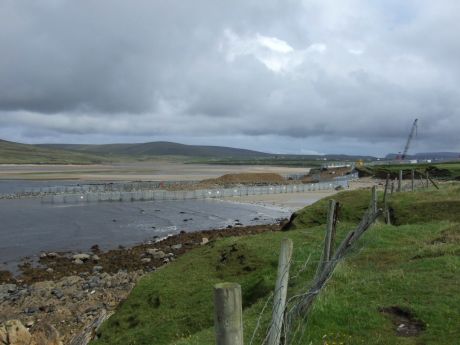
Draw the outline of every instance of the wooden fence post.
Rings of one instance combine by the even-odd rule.
[[[394,192],[394,184],[395,186],[394,181],[392,181],[391,184],[391,194],[395,193]]]
[[[387,199],[388,187],[389,189],[390,174],[388,173],[387,175],[384,192],[383,199],[384,209],[384,213],[385,223],[388,224],[390,219],[389,214]]]
[[[432,178],[427,175],[428,180],[432,183],[435,188],[439,190],[439,188],[437,184],[436,184]]]
[[[320,262],[318,266],[318,270],[317,274],[319,274],[323,269],[332,256],[333,246],[332,242],[335,236],[334,229],[335,231],[336,215],[336,201],[331,199],[329,202],[329,205],[327,217],[327,223],[326,227],[324,245],[323,254]]]
[[[411,171],[411,191],[413,192],[415,188],[415,180],[414,182],[415,176],[415,171],[413,168]]]
[[[428,189],[429,185],[429,173],[430,172],[426,171],[426,186]]]
[[[399,170],[398,183],[398,192],[401,192],[402,188],[402,181],[403,171],[401,170]]]
[[[377,211],[377,192],[375,184],[372,188],[371,206],[372,212],[374,215]]]
[[[281,248],[279,258],[277,277],[275,289],[274,302],[272,317],[272,320],[269,332],[268,345],[279,345],[282,331],[287,294],[289,275],[289,271],[293,249],[293,243],[291,239],[282,239]]]
[[[221,283],[214,286],[215,324],[216,345],[243,345],[243,331],[242,308],[242,302],[241,285],[234,283]]]
[[[385,223],[391,225],[391,218],[390,211],[391,210],[387,209],[384,214],[385,218]]]
[[[337,218],[336,220],[337,212],[337,202],[334,200],[330,200],[329,205],[327,223],[326,237],[325,252],[325,258],[328,262],[331,258],[333,253],[333,242],[335,238],[335,229]]]
[[[302,317],[304,319],[307,315],[312,305],[314,300],[318,295],[318,293],[326,283],[333,272],[339,260],[342,259],[353,245],[361,236],[376,220],[382,213],[379,209],[376,214],[366,215],[361,221],[355,229],[350,231],[341,242],[330,261],[319,274],[317,274],[310,289],[305,293],[301,295],[301,298],[292,310],[292,314],[298,317]]]
[[[390,178],[390,174],[388,173],[386,177],[386,180],[384,189],[383,202],[385,206],[386,203],[386,199],[389,186]]]

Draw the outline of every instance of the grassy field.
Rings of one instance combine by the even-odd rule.
[[[316,160],[308,158],[281,158],[263,157],[257,158],[240,159],[234,158],[216,158],[212,159],[206,158],[200,158],[190,159],[185,163],[192,164],[201,164],[224,165],[259,165],[263,166],[267,165],[274,166],[301,167],[320,167],[323,162],[319,160]]]
[[[439,179],[450,180],[460,180],[460,163],[458,162],[431,164],[405,164],[381,165],[358,167],[357,169],[361,175],[368,176],[374,176],[380,178],[385,178],[389,172],[392,178],[398,178],[399,170],[403,170],[403,174],[405,178],[410,178],[411,170],[414,169],[417,171],[425,173],[427,170],[431,176]]]
[[[297,167],[319,167],[325,163],[324,157],[326,158],[328,163],[348,161],[354,161],[361,159],[368,161],[375,159],[374,157],[364,156],[329,155],[323,156],[303,155],[305,156],[297,155],[270,155],[272,156],[248,157],[223,157],[213,158],[196,158],[188,160],[187,163],[194,164],[206,164],[229,165],[263,165]]]
[[[362,237],[349,256],[338,267],[315,303],[310,317],[302,325],[306,331],[300,344],[456,344],[460,336],[460,295],[458,291],[460,284],[460,184],[443,185],[441,191],[431,190],[393,194],[390,201],[394,216],[395,226],[377,223]],[[99,339],[92,344],[152,344],[197,345],[214,344],[212,290],[213,284],[224,281],[238,282],[242,285],[243,297],[245,344],[249,344],[262,309],[274,286],[279,247],[282,238],[289,237],[294,241],[294,255],[289,288],[289,296],[300,293],[308,287],[321,253],[327,200],[323,200],[298,212],[289,231],[220,240],[188,253],[167,267],[144,277],[114,315],[100,328]],[[369,201],[371,191],[359,190],[339,193],[333,197],[342,203],[338,240],[357,223]],[[404,311],[420,328],[412,335],[400,336],[396,330],[402,319],[393,310]],[[262,343],[270,316],[270,303],[260,319],[261,328],[255,334],[253,345]]]

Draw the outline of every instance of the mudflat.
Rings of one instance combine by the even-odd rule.
[[[13,269],[21,257],[38,255],[42,251],[84,251],[96,244],[102,249],[113,249],[119,245],[130,246],[148,240],[153,240],[175,234],[181,231],[191,232],[201,230],[224,228],[240,225],[256,225],[277,223],[277,219],[290,217],[289,211],[280,208],[228,202],[219,200],[198,200],[127,202],[110,202],[90,204],[43,204],[38,200],[0,200],[0,217],[2,221],[0,228],[0,269]]]
[[[228,173],[258,173],[262,172],[267,173],[274,173],[282,175],[295,174],[307,174],[310,169],[308,168],[247,165],[241,165],[235,166],[223,165],[187,164],[179,162],[174,162],[164,161],[121,163],[117,163],[105,165],[0,165],[0,179],[54,180],[52,179],[99,181],[182,181],[201,180],[211,178],[215,178]]]

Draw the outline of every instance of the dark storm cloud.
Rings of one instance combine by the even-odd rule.
[[[0,1],[0,123],[2,136],[32,141],[49,140],[53,135],[65,141],[65,135],[78,136],[87,141],[103,134],[109,142],[122,137],[136,138],[159,137],[165,138],[188,137],[189,141],[219,135],[223,142],[235,135],[240,135],[240,146],[247,146],[256,137],[277,139],[284,148],[291,139],[293,151],[299,151],[298,140],[316,138],[323,144],[333,138],[344,147],[356,141],[371,146],[374,152],[384,152],[404,138],[414,118],[419,117],[425,147],[460,149],[456,136],[460,126],[460,42],[457,37],[460,7],[457,1],[372,1],[356,0],[340,1],[234,1],[230,2],[202,1],[66,1],[62,0],[24,1]]]

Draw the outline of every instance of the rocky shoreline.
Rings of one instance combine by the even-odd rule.
[[[95,244],[88,253],[42,253],[39,260],[40,267],[36,267],[27,262],[21,265],[21,276],[15,277],[4,270],[0,275],[0,322],[5,326],[8,320],[18,320],[29,329],[52,327],[56,329],[62,342],[66,344],[102,314],[110,314],[120,302],[124,300],[140,278],[144,275],[152,272],[173,261],[179,256],[194,248],[211,243],[218,238],[256,234],[269,231],[279,231],[287,220],[283,220],[279,223],[268,225],[245,226],[178,234],[159,241],[148,242],[128,248],[121,247],[117,249],[103,252]]]

